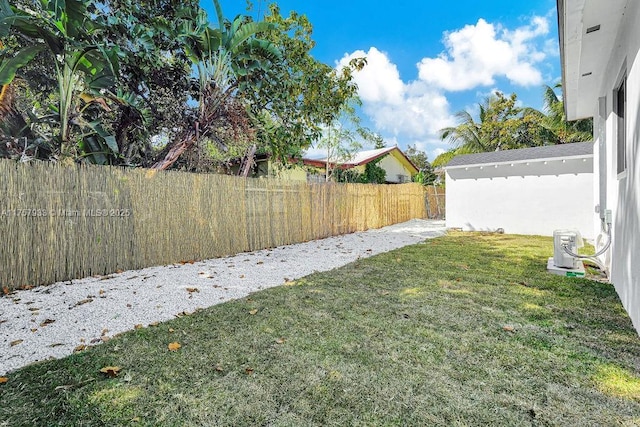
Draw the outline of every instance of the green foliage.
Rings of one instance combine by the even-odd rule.
[[[562,89],[561,84],[557,84],[554,88],[547,86],[544,87],[544,110],[546,114],[542,121],[544,136],[550,141],[557,144],[590,141],[593,137],[593,119],[585,119],[568,122],[566,119],[564,104],[560,97],[556,94],[555,89]]]
[[[459,154],[456,149],[452,149],[441,154],[436,157],[431,164],[432,164],[433,167],[438,168],[444,167],[454,157]]]
[[[551,87],[546,86],[544,95],[545,113],[531,108],[518,107],[516,93],[507,97],[498,91],[479,105],[479,122],[467,110],[456,113],[460,123],[454,127],[443,128],[440,132],[441,138],[452,143],[454,147],[446,158],[450,159],[453,155],[530,147],[584,141],[592,139],[592,119],[567,122],[562,101]],[[446,164],[444,157],[439,160],[438,166]]]
[[[292,11],[288,17],[282,16],[276,3],[269,5],[269,11],[264,20],[275,27],[263,34],[263,38],[278,48],[282,55],[267,71],[258,74],[251,84],[241,87],[242,95],[250,101],[250,108],[257,123],[258,137],[262,146],[267,146],[274,158],[286,161],[290,157],[301,157],[303,151],[321,138],[325,127],[330,125],[340,118],[344,106],[355,96],[357,88],[352,80],[352,71],[364,66],[364,59],[353,61],[351,66],[340,70],[336,70],[314,58],[311,53],[315,43],[312,38],[313,27],[307,17]]]
[[[366,164],[361,183],[384,184],[386,181],[386,171],[377,164],[382,160],[383,157],[380,158]]]
[[[113,136],[101,123],[102,112],[110,109],[103,94],[113,87],[118,69],[118,48],[105,46],[101,41],[104,19],[94,8],[90,0],[72,0],[64,2],[49,0],[42,1],[37,9],[10,7],[5,0],[0,8],[1,37],[8,36],[12,32],[28,43],[32,53],[28,58],[23,58],[3,83],[10,83],[18,69],[24,67],[42,51],[53,65],[56,84],[53,100],[48,106],[49,111],[53,111],[57,126],[51,129],[53,155],[60,158],[84,158],[96,163],[107,163],[119,154]],[[22,50],[11,59],[2,62],[6,64],[16,60],[26,50]]]
[[[3,45],[0,67],[0,83],[4,84],[3,96],[2,139],[11,150],[0,155],[12,155],[20,150],[14,146],[17,137],[28,137],[28,146],[48,147],[45,156],[55,159],[83,160],[99,163],[187,168],[191,170],[200,168],[204,157],[211,161],[227,160],[253,145],[277,158],[300,157],[302,150],[321,137],[323,129],[341,115],[341,109],[356,92],[351,73],[365,65],[363,58],[338,71],[312,58],[311,25],[307,18],[294,12],[286,19],[274,4],[264,21],[255,22],[249,17],[240,15],[232,20],[225,18],[218,0],[214,0],[216,25],[212,25],[197,0],[80,0],[31,2],[27,0],[0,0],[0,35]],[[218,159],[212,159],[208,153],[215,153]]]
[[[491,96],[486,98],[483,103],[479,104],[479,119],[478,123],[468,111],[461,111],[456,114],[459,121],[458,126],[445,128],[440,131],[441,138],[450,142],[455,145],[458,153],[471,153],[503,150],[508,149],[521,148],[545,144],[540,137],[540,131],[541,113],[531,109],[517,107],[517,95],[513,94],[508,97],[498,91]]]

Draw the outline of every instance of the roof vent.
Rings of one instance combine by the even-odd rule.
[[[587,34],[600,30],[600,24],[593,26],[587,28],[586,30],[586,34]]]

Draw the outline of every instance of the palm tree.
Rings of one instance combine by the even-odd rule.
[[[592,119],[585,119],[568,122],[565,114],[564,103],[558,96],[555,89],[562,89],[562,85],[559,83],[553,87],[547,86],[544,87],[544,110],[546,114],[542,122],[546,137],[555,144],[559,144],[575,142],[588,141],[592,139],[593,129],[593,123]]]

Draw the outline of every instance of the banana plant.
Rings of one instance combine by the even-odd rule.
[[[88,143],[89,138],[101,141],[111,156],[118,154],[118,147],[114,139],[101,125],[97,125],[95,120],[88,121],[81,115],[86,111],[89,104],[99,108],[104,106],[104,94],[114,85],[117,72],[117,49],[106,50],[99,42],[101,22],[100,15],[89,11],[90,0],[40,0],[41,9],[36,12],[23,10],[11,6],[7,0],[0,0],[0,38],[7,37],[12,30],[23,42],[29,45],[19,51],[12,58],[2,58],[0,65],[0,84],[10,84],[19,69],[26,65],[42,52],[46,52],[54,66],[57,85],[57,105],[51,106],[51,110],[57,115],[59,123],[57,141],[59,153],[84,157],[99,163],[106,161],[101,147],[99,155],[92,155],[97,145]],[[78,128],[80,139],[75,142],[72,133],[73,128]]]

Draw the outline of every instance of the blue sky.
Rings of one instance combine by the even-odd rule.
[[[360,114],[365,124],[383,137],[388,145],[396,144],[402,149],[412,144],[426,152],[430,160],[450,146],[438,139],[438,129],[455,124],[455,113],[463,109],[474,112],[478,103],[494,90],[517,94],[523,105],[541,109],[543,85],[553,85],[560,80],[560,65],[557,33],[556,0],[517,1],[511,0],[460,0],[453,2],[426,0],[399,0],[392,2],[353,0],[279,0],[278,3],[284,16],[291,10],[307,15],[314,27],[313,37],[317,44],[312,53],[318,59],[333,66],[348,62],[348,58],[366,56],[369,65],[355,77],[363,104]],[[225,16],[232,18],[239,14],[263,15],[270,1],[253,0],[253,12],[246,12],[246,0],[220,0]],[[212,0],[203,0],[202,4],[212,16]]]

